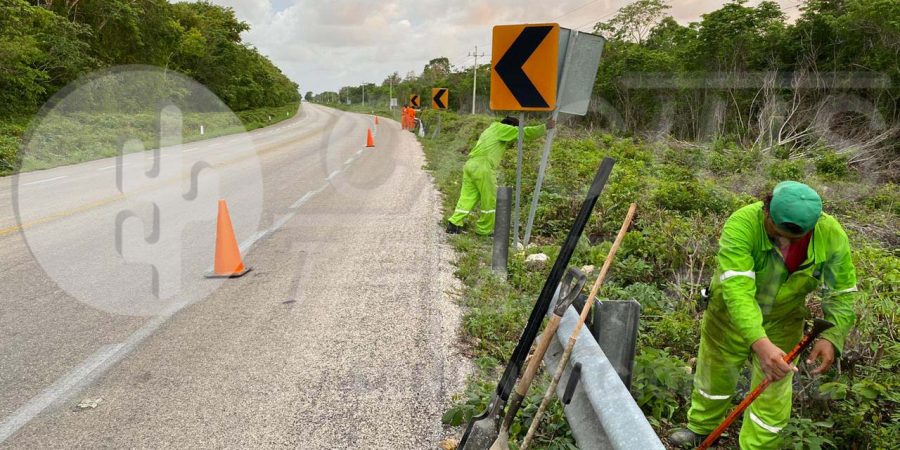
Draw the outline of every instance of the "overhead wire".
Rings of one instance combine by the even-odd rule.
[[[580,6],[570,10],[558,16],[548,20],[548,22],[553,22],[574,12],[596,3],[600,2],[602,0],[594,0]]]

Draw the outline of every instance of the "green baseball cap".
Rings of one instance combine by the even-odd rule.
[[[822,212],[822,201],[817,192],[807,185],[794,181],[785,181],[778,184],[774,189],[769,209],[770,216],[775,225],[780,228],[789,230],[795,227],[785,226],[783,224],[793,224],[800,228],[804,234],[813,230]]]

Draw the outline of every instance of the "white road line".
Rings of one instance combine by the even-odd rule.
[[[5,441],[49,406],[58,401],[66,398],[99,367],[121,349],[126,344],[117,344],[102,347],[70,372],[59,379],[50,387],[30,400],[24,405],[3,420],[0,424],[0,443]]]
[[[295,216],[296,213],[292,212],[287,214],[275,222],[271,228],[270,227],[271,232],[277,231],[279,229],[291,219]]]
[[[338,170],[336,170],[331,173],[331,175],[330,173],[326,179],[328,181],[329,181],[339,174],[342,171]]]
[[[312,192],[307,192],[307,193],[292,205],[291,205],[290,209],[296,209],[298,208],[312,197],[315,194]]]
[[[20,184],[20,186],[26,186],[39,184],[58,180],[63,179],[68,177],[66,176],[60,176],[56,177],[42,180],[36,181]]]
[[[239,245],[239,249],[240,253],[244,253],[253,245],[261,239],[270,233],[271,227],[270,229],[264,230],[259,231],[243,242]],[[213,270],[212,266],[209,271]]]
[[[153,334],[156,330],[184,307],[186,303],[176,304],[171,310],[152,318],[140,329],[132,334],[123,343],[105,346],[89,357],[67,374],[59,379],[47,389],[31,399],[24,405],[0,422],[0,443],[2,443],[44,410],[55,403],[67,400],[76,394],[111,367],[120,361],[131,352],[144,340]],[[276,231],[294,217],[297,212],[291,212],[280,219],[268,229],[255,234],[239,245],[240,251],[245,252],[262,238]],[[318,194],[324,187],[314,192]]]
[[[297,209],[314,196],[322,192],[328,186],[323,184],[323,186],[313,191],[308,192],[292,205],[289,209]]]
[[[96,170],[100,171],[103,171],[111,169],[118,167],[118,165],[111,165],[113,166],[108,166],[99,168]]]

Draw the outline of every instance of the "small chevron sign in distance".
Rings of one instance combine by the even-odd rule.
[[[414,95],[410,95],[410,106],[414,108],[419,108],[421,103],[420,96],[418,95],[412,94]]]
[[[558,74],[559,37],[560,31],[559,25],[555,23],[533,24],[495,26],[493,30],[492,54],[491,89],[490,105],[492,110],[505,111],[552,111],[556,105]]]
[[[449,99],[449,90],[446,88],[433,88],[432,93],[432,109],[440,110],[444,110],[448,109]]]

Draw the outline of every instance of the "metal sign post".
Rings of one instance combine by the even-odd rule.
[[[556,107],[552,113],[552,120],[557,121],[560,112],[578,115],[586,114],[603,47],[604,41],[602,37],[590,34],[579,33],[578,31],[563,29],[560,34],[560,40],[565,42],[565,53],[560,54],[561,73],[558,85]],[[533,224],[552,145],[556,132],[555,128],[548,131],[541,160],[526,227],[523,245],[527,246],[530,241]]]
[[[523,245],[527,247],[530,241],[531,234],[534,218],[538,204],[542,185],[552,146],[556,133],[556,126],[548,131],[545,139],[543,152],[540,164],[535,187],[532,197],[532,202],[526,225]],[[561,72],[560,81],[558,85],[557,96],[561,92],[565,90],[566,78],[567,73],[572,54],[571,49],[576,38],[577,34],[569,37],[565,50],[565,54]],[[557,97],[556,108],[551,112],[551,117],[554,122],[558,119],[559,113],[559,103]]]
[[[519,113],[519,121],[517,145],[516,183],[515,187],[514,224],[514,240],[517,252],[518,250],[518,244],[521,242],[519,233],[520,217],[520,205],[522,176],[523,154],[524,130],[524,126],[525,118],[524,113]]]
[[[442,124],[442,117],[440,113],[438,113],[437,116],[435,128],[432,134],[431,138],[434,139],[438,137],[440,133]]]

